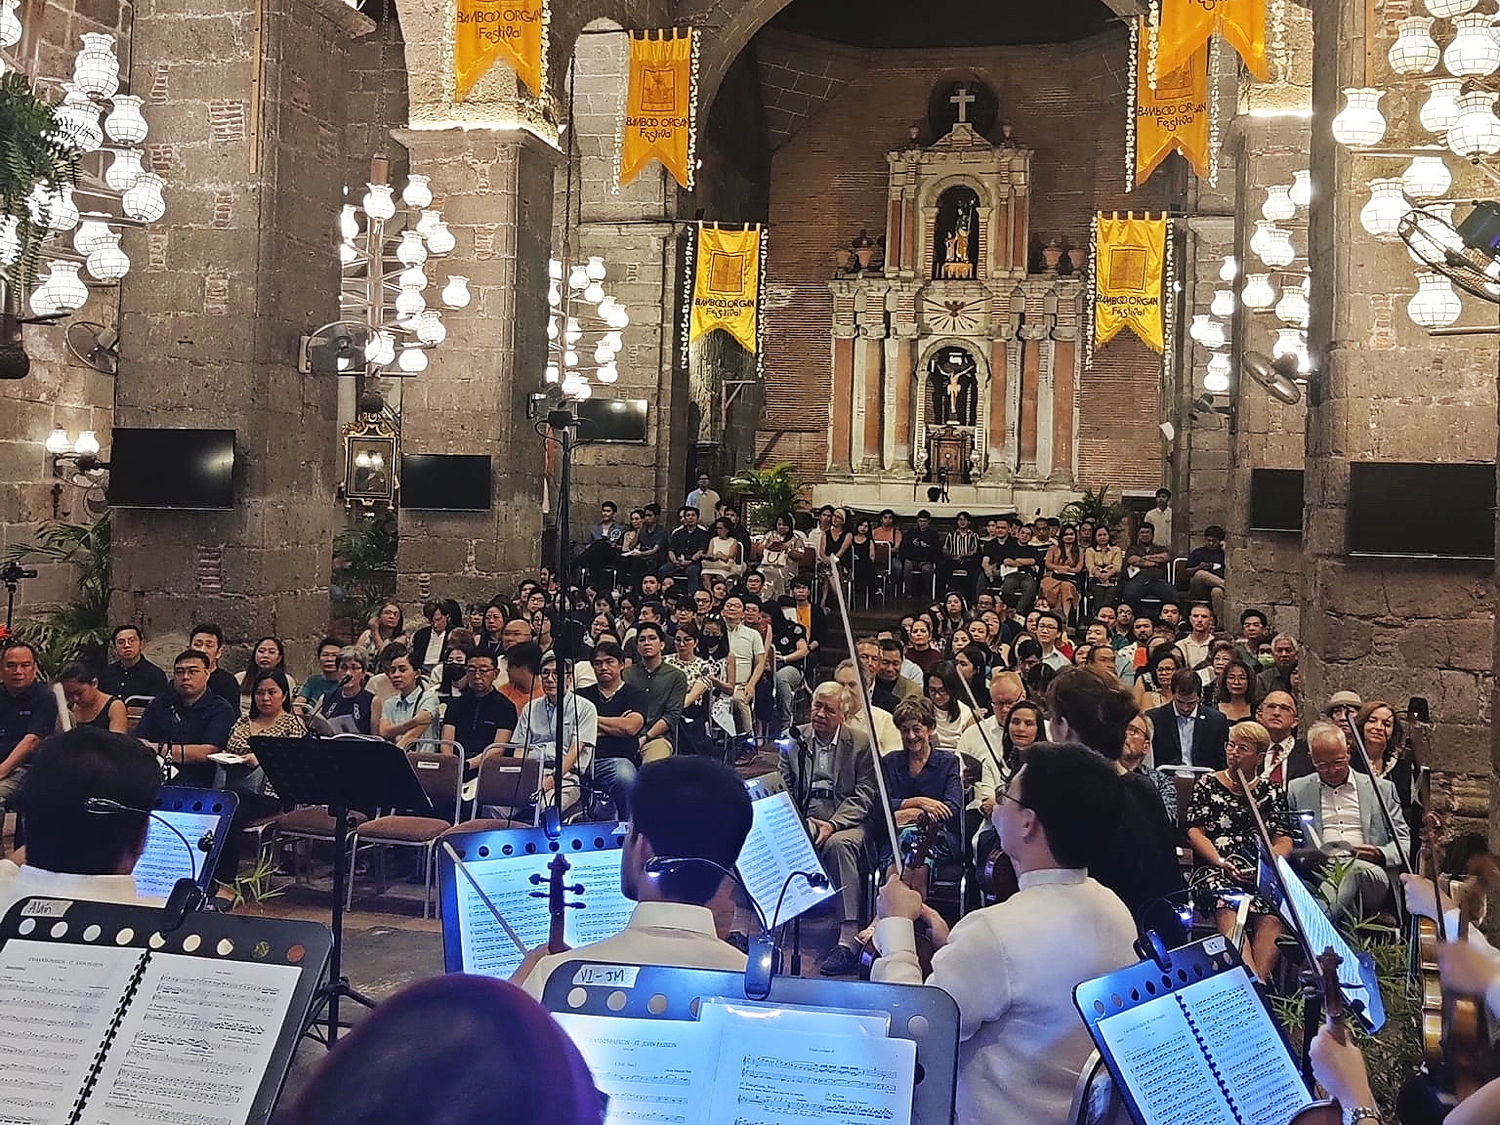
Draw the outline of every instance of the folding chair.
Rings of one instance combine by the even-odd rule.
[[[474,782],[474,794],[469,806],[469,816],[456,827],[465,830],[486,830],[505,827],[531,827],[531,821],[502,817],[484,817],[479,811],[485,807],[497,807],[515,810],[529,806],[540,787],[543,765],[540,759],[504,756],[487,751]]]
[[[450,740],[425,739],[417,741],[414,746],[451,747],[452,752],[410,750],[407,756],[426,794],[437,809],[452,808],[451,817],[391,814],[370,819],[355,829],[351,845],[351,858],[356,860],[360,847],[379,846],[378,893],[383,893],[386,886],[383,864],[384,847],[414,847],[422,850],[424,879],[423,918],[428,918],[431,908],[437,839],[459,821],[463,798],[463,747]],[[345,910],[352,909],[355,875],[351,872]]]
[[[127,733],[133,734],[146,708],[154,697],[143,695],[129,696],[125,701],[127,712],[128,722]]]

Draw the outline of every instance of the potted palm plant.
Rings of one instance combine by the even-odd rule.
[[[747,469],[730,480],[730,484],[741,502],[742,514],[748,527],[755,531],[770,530],[777,515],[784,512],[794,512],[798,508],[801,494],[805,486],[797,482],[794,468],[789,462],[782,462],[765,469]]]

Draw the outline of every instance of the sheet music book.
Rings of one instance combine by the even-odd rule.
[[[167,899],[178,879],[189,878],[198,883],[202,879],[210,853],[203,850],[199,844],[209,833],[217,841],[220,818],[217,814],[166,810],[158,809],[149,821],[147,844],[133,872],[139,894],[144,897]],[[188,842],[191,852],[169,828],[158,821],[157,817],[167,820],[181,832]]]
[[[450,838],[467,869],[529,950],[546,942],[549,930],[548,876],[551,853],[547,850],[526,851],[526,843],[546,839],[542,829],[509,829]],[[509,979],[524,957],[497,923],[479,894],[441,850],[439,856],[446,971]],[[565,915],[565,937],[573,948],[613,937],[625,928],[636,905],[620,889],[620,837],[598,840],[602,847],[573,848],[565,845],[577,829],[564,830],[564,853],[570,865],[566,878],[567,885],[583,884],[582,908],[569,908]],[[516,841],[506,855],[502,840]],[[585,826],[592,837],[601,826]]]
[[[815,889],[803,878],[789,878],[794,871],[813,872],[826,875],[791,796],[785,789],[779,773],[748,780],[746,785],[752,799],[753,824],[736,863],[736,869],[766,920],[774,927],[792,919],[838,892],[830,885]],[[776,914],[779,898],[780,912]]]
[[[301,970],[294,966],[200,957],[118,945],[89,945],[11,938],[0,949],[0,1018],[11,1031],[12,1049],[0,1053],[0,1120],[10,1125],[128,1125],[143,1121],[191,1121],[196,1125],[243,1125],[248,1121],[292,1003]],[[49,921],[70,904],[32,899],[24,908]]]
[[[560,1012],[554,1016],[580,1049],[600,1090],[610,1097],[604,1125],[804,1125],[813,1119],[832,1125],[907,1124],[911,1121],[917,1047],[911,1039],[885,1037],[886,1020],[863,1013],[809,1012],[744,1002],[731,1004],[704,998],[698,1020],[622,1020]]]
[[[1245,968],[1219,936],[1172,952],[1167,972],[1150,960],[1077,987],[1074,999],[1111,1071],[1143,1125],[1258,1125],[1286,1121],[1313,1101],[1285,1042]]]

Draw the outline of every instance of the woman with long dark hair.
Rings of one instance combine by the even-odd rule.
[[[955,664],[944,660],[933,663],[924,675],[926,697],[933,702],[936,720],[933,737],[934,744],[946,749],[956,749],[963,731],[976,721],[973,710],[966,701]]]
[[[357,646],[365,649],[373,655],[377,654],[391,643],[407,643],[403,612],[398,602],[388,601],[383,604],[369,623],[369,627],[362,633],[356,642]]]
[[[1215,705],[1232,723],[1252,718],[1259,703],[1259,687],[1258,678],[1241,658],[1235,655],[1219,674],[1215,682]]]
[[[412,657],[420,666],[419,670],[426,674],[442,663],[446,649],[448,636],[453,629],[462,625],[462,612],[456,600],[448,598],[426,602],[423,609],[428,623],[415,631],[412,637],[411,647]]]
[[[261,671],[278,670],[290,681],[285,658],[284,645],[279,638],[267,636],[258,639],[252,651],[251,665],[236,676],[241,688],[240,708],[242,716],[251,714],[251,698],[258,675]]]
[[[1085,568],[1076,525],[1069,523],[1062,526],[1059,541],[1048,549],[1044,563],[1045,575],[1040,584],[1041,592],[1055,612],[1061,613],[1065,620],[1072,621],[1081,603],[1080,585]]]

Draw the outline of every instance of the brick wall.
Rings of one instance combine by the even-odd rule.
[[[930,52],[906,50],[866,51],[859,75],[840,87],[825,76],[819,91],[832,97],[773,156],[768,290],[765,419],[757,440],[759,461],[793,460],[807,479],[823,478],[830,364],[831,251],[865,229],[873,235],[884,231],[888,179],[885,153],[905,143],[909,126],[925,118],[931,86],[970,71],[996,89],[1002,121],[1012,122],[1018,142],[1034,149],[1031,230],[1033,256],[1055,235],[1067,245],[1086,245],[1093,211],[1163,208],[1162,174],[1135,193],[1124,193],[1125,37],[1112,32],[1076,44],[949,50],[936,64]],[[1081,384],[1080,478],[1087,485],[1154,487],[1159,481],[1160,359],[1139,344],[1122,338],[1102,351]],[[772,33],[778,55],[762,59],[762,68],[795,58],[803,70],[816,69],[817,41],[800,39],[789,52],[785,33]],[[843,76],[849,47],[822,48],[840,67],[829,69]]]

